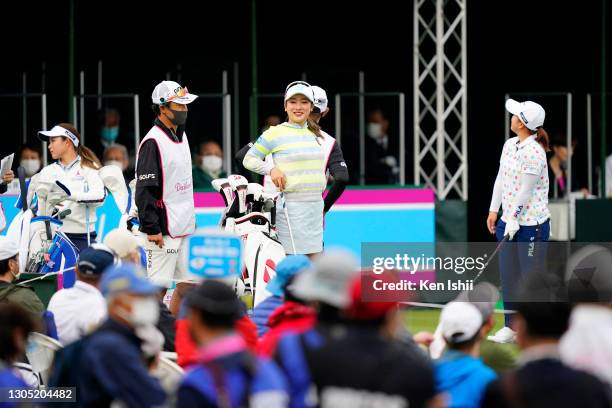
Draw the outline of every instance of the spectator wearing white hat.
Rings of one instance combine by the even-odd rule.
[[[48,131],[38,131],[38,138],[47,143],[49,151],[55,163],[45,166],[38,175],[32,177],[29,189],[35,192],[38,198],[38,215],[51,215],[60,208],[70,211],[63,220],[62,231],[80,251],[88,247],[96,238],[95,226],[96,222],[96,215],[95,208],[103,204],[106,194],[105,186],[97,171],[102,167],[95,153],[81,143],[79,133],[75,127],[68,123],[60,123]]]
[[[480,312],[482,316],[484,333],[485,335],[491,332],[496,325],[495,307],[499,299],[499,291],[495,286],[488,282],[480,282],[471,290],[467,290],[460,293],[455,300],[459,302],[469,302],[475,306]],[[493,369],[498,374],[514,368],[516,361],[516,357],[507,347],[492,341],[483,338],[480,345],[480,354],[485,364]],[[429,346],[429,352],[432,359],[438,359],[442,354],[447,345],[442,336],[441,325],[439,324],[433,336],[433,341]]]
[[[324,205],[322,195],[326,185],[324,149],[322,147],[322,138],[319,125],[309,117],[315,108],[313,88],[307,83],[299,80],[288,85],[285,92],[284,108],[288,116],[288,121],[280,125],[271,127],[262,134],[246,154],[243,163],[245,168],[256,173],[269,176],[276,187],[285,196],[281,199],[284,208],[277,210],[277,225],[278,237],[287,254],[315,255],[323,250],[323,219]],[[273,162],[265,161],[266,156],[271,154]]]
[[[126,229],[121,228],[117,228],[108,232],[103,241],[106,246],[123,262],[132,263],[136,265],[141,265],[142,261],[140,247],[138,240],[131,232]]]
[[[543,271],[546,252],[546,246],[538,243],[548,241],[550,233],[550,212],[548,206],[548,193],[549,185],[546,153],[549,149],[549,137],[543,128],[545,112],[542,106],[532,101],[519,102],[508,98],[505,109],[512,114],[511,129],[517,136],[509,139],[504,145],[500,160],[500,166],[495,182],[487,222],[487,228],[491,234],[495,234],[498,241],[506,240],[526,244],[514,245],[505,245],[500,252],[499,261],[505,309],[514,309],[512,302],[517,300],[519,286],[532,274]],[[510,316],[506,315],[505,326],[489,339],[502,343],[514,341],[515,333],[510,327]],[[501,219],[496,223],[500,205],[502,209]]]
[[[157,283],[167,288],[172,285],[173,280],[183,280],[187,278],[185,266],[181,260],[181,252],[186,250],[184,238],[195,231],[195,213],[193,197],[192,163],[189,143],[185,129],[188,111],[187,105],[197,99],[197,95],[190,94],[186,88],[173,81],[163,81],[154,88],[152,95],[153,109],[156,115],[154,125],[143,139],[138,150],[136,165],[136,205],[138,210],[140,229],[147,237],[145,248],[147,255],[147,271],[150,278]],[[170,310],[176,315],[184,292],[191,284],[180,282],[176,286],[171,303]]]
[[[94,244],[93,246],[85,249],[80,253],[76,268],[76,278],[75,285],[71,288],[61,290],[55,293],[49,301],[48,310],[52,312],[54,316],[59,340],[64,346],[81,338],[95,329],[107,317],[107,307],[106,302],[99,289],[100,282],[103,272],[115,262],[115,257],[109,248],[101,244]]]
[[[14,283],[18,278],[20,274],[19,257],[19,250],[15,242],[4,236],[0,236],[0,303],[4,302],[17,304],[29,313],[35,322],[40,323],[44,309],[43,304],[34,291],[30,286],[22,285],[17,285]]]
[[[442,335],[448,347],[440,359],[435,362],[436,387],[438,392],[446,394],[448,407],[479,407],[487,385],[496,378],[495,372],[490,368],[484,365],[480,358],[480,341],[486,334],[481,313],[475,305],[468,302],[455,301],[447,304],[440,315],[440,323]]]

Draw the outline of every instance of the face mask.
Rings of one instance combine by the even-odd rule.
[[[202,163],[201,167],[203,171],[208,172],[214,173],[219,171],[221,168],[223,163],[222,158],[219,157],[214,155],[207,155],[202,157]]]
[[[382,124],[378,123],[368,123],[368,127],[367,129],[368,135],[372,138],[376,139],[382,136]]]
[[[170,109],[169,110],[173,113],[174,117],[172,118],[168,117],[168,115],[166,115],[171,121],[174,125],[179,126],[183,125],[186,123],[187,117],[187,111],[178,111]]]
[[[147,325],[154,325],[158,322],[159,316],[159,306],[157,300],[151,297],[147,298],[137,299],[133,301],[131,315],[129,321],[135,327]]]
[[[118,167],[123,170],[123,166],[122,162],[115,160],[109,160],[104,162],[104,165],[107,166],[113,165]]]
[[[23,167],[25,171],[26,177],[31,177],[35,174],[40,170],[41,164],[39,160],[33,159],[25,159],[20,161],[20,166],[22,166]]]
[[[13,264],[17,264],[16,271],[11,268],[10,271],[13,276],[14,276],[14,280],[18,280],[20,275],[19,264],[18,262],[14,262]],[[10,267],[11,263],[9,263],[9,269]]]
[[[101,129],[101,139],[104,141],[111,143],[115,141],[118,137],[118,134],[119,130],[118,126],[114,126],[116,127],[105,128]]]

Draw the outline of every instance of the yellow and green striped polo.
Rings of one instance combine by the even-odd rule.
[[[264,165],[263,161],[268,154],[272,155],[275,166],[283,172],[287,178],[287,182],[285,190],[287,200],[296,201],[313,201],[321,199],[321,195],[326,186],[325,165],[325,160],[323,148],[315,136],[306,126],[302,127],[295,124],[284,123],[277,126],[272,126],[261,135],[248,152],[243,162],[246,168],[261,174],[270,170]]]

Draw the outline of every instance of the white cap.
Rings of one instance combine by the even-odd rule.
[[[314,105],[321,111],[319,112],[323,112],[327,109],[328,105],[328,99],[326,93],[324,89],[318,86],[314,86],[310,87],[312,88],[314,96]]]
[[[57,125],[50,130],[46,131],[39,131],[38,134],[39,139],[47,143],[49,139],[53,137],[66,137],[70,139],[75,147],[79,147],[79,140],[76,135],[67,129]]]
[[[284,101],[286,101],[295,95],[300,94],[305,96],[309,100],[314,103],[315,101],[313,89],[311,85],[306,82],[302,81],[295,81],[287,86],[285,94]]]
[[[535,131],[544,124],[545,116],[545,111],[542,106],[532,101],[518,102],[512,99],[507,99],[505,106],[506,110],[512,114],[517,116],[528,129]]]
[[[0,260],[5,260],[10,258],[14,256],[19,253],[19,249],[16,242],[10,239],[5,236],[0,236]]]
[[[297,275],[290,288],[293,294],[299,298],[310,301],[319,301],[340,308],[344,308],[350,304],[350,300],[349,287],[350,283],[359,271],[359,264],[357,259],[353,253],[340,249],[330,249],[325,251],[317,258],[313,264],[313,270],[304,272]]]
[[[482,315],[476,306],[468,302],[460,302],[454,301],[447,304],[442,311],[440,317],[440,324],[442,335],[447,342],[453,344],[461,343],[471,339],[475,336],[480,329],[483,323]]]
[[[104,239],[104,244],[114,252],[119,258],[123,258],[127,257],[130,253],[138,249],[139,245],[137,240],[135,236],[126,229],[117,228],[109,232]]]
[[[188,90],[176,82],[172,81],[162,81],[154,88],[152,95],[152,103],[160,105],[170,102],[181,104],[189,104],[199,97],[193,94],[188,93]]]

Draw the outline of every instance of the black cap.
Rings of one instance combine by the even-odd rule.
[[[106,249],[100,244],[95,244],[90,247],[84,249],[79,255],[77,266],[79,273],[86,275],[100,275],[110,266],[114,263],[114,257],[111,251]]]
[[[226,284],[215,280],[205,280],[203,283],[192,290],[187,294],[186,303],[189,307],[202,312],[208,315],[221,316],[226,316],[234,320],[238,319],[242,313],[242,307],[241,302],[237,297],[233,290]]]

